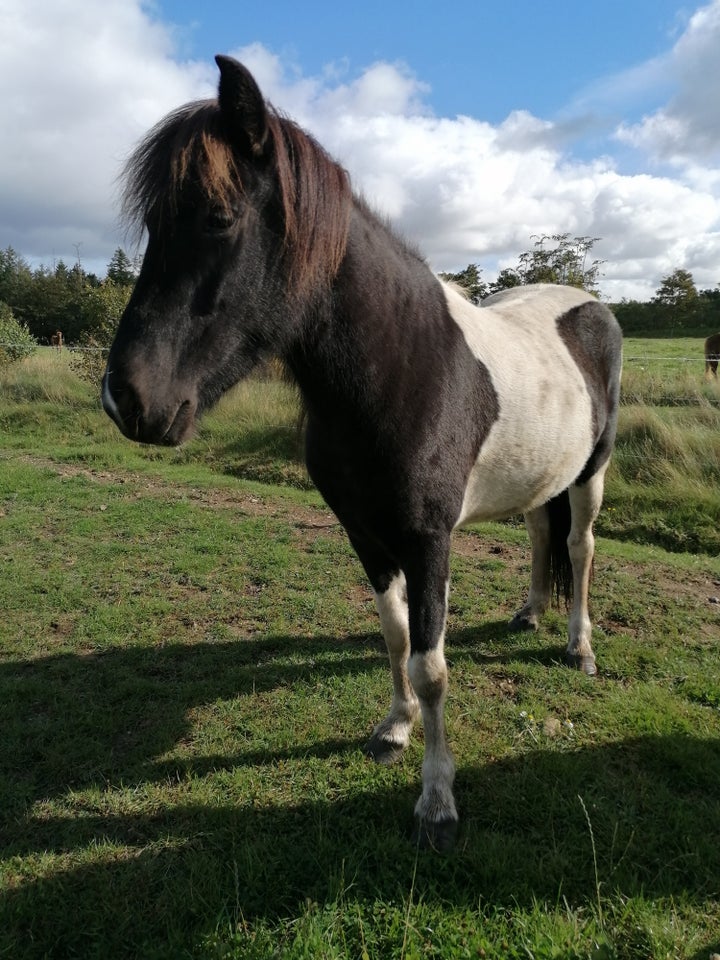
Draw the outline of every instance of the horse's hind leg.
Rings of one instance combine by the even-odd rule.
[[[550,555],[550,526],[549,511],[546,504],[525,514],[525,521],[531,544],[531,584],[527,603],[516,613],[510,623],[510,630],[538,630],[540,616],[548,609],[551,590]]]
[[[571,512],[571,528],[568,540],[568,547],[573,575],[573,599],[568,628],[569,637],[566,656],[568,664],[581,670],[590,676],[597,673],[594,654],[591,644],[591,625],[588,608],[589,587],[594,553],[593,524],[600,510],[603,493],[606,464],[588,480],[578,485],[571,485],[569,492]]]

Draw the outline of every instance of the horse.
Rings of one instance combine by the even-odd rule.
[[[123,209],[129,223],[148,232],[141,269],[110,350],[102,387],[103,407],[126,437],[147,444],[180,445],[192,436],[199,416],[268,356],[280,358],[300,390],[305,418],[305,458],[310,477],[343,526],[371,584],[389,657],[393,692],[389,713],[375,726],[364,752],[378,763],[394,763],[407,747],[415,721],[423,718],[425,750],[413,832],[418,844],[443,850],[453,845],[459,818],[453,792],[455,766],[445,731],[445,705],[448,681],[444,645],[448,607],[451,536],[463,524],[524,513],[531,541],[532,566],[528,599],[512,620],[513,629],[535,629],[554,592],[571,594],[566,662],[590,676],[597,672],[588,611],[588,587],[593,554],[593,523],[601,507],[604,477],[616,434],[622,347],[621,331],[611,311],[589,293],[566,286],[526,286],[498,293],[478,307],[438,279],[418,252],[352,191],[348,172],[309,134],[266,102],[252,74],[233,58],[218,56],[218,97],[185,105],[154,126],[131,154],[124,172]]]
[[[51,347],[55,348],[58,352],[62,352],[63,342],[63,336],[62,331],[58,330],[50,336],[50,343]]]
[[[705,363],[705,373],[706,377],[712,376],[717,378],[718,363],[720,360],[720,333],[716,333],[706,338],[704,345]]]

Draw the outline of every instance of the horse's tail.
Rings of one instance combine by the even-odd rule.
[[[550,570],[551,590],[559,605],[561,597],[567,607],[572,599],[573,587],[572,567],[568,547],[568,538],[571,526],[571,515],[569,495],[567,489],[547,502],[550,533]]]

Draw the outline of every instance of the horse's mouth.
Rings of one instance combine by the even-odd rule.
[[[159,440],[146,440],[142,441],[168,446],[178,446],[190,439],[194,435],[195,423],[195,405],[188,400],[184,400],[180,405],[169,427]]]

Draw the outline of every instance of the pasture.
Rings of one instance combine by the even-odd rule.
[[[0,957],[284,958],[556,958],[708,960],[720,943],[720,387],[702,379],[702,340],[627,340],[618,446],[599,523],[592,606],[599,677],[592,679],[564,667],[565,611],[552,610],[538,634],[511,634],[506,625],[525,591],[531,558],[521,520],[473,527],[455,534],[447,652],[450,669],[447,726],[457,764],[456,795],[463,821],[456,849],[447,857],[416,850],[409,839],[423,747],[420,728],[400,765],[384,769],[365,760],[360,748],[387,707],[391,682],[372,597],[346,539],[304,474],[294,392],[276,381],[255,380],[236,389],[203,424],[200,437],[178,450],[135,446],[122,439],[101,409],[97,392],[74,375],[66,356],[45,351],[0,373]]]

